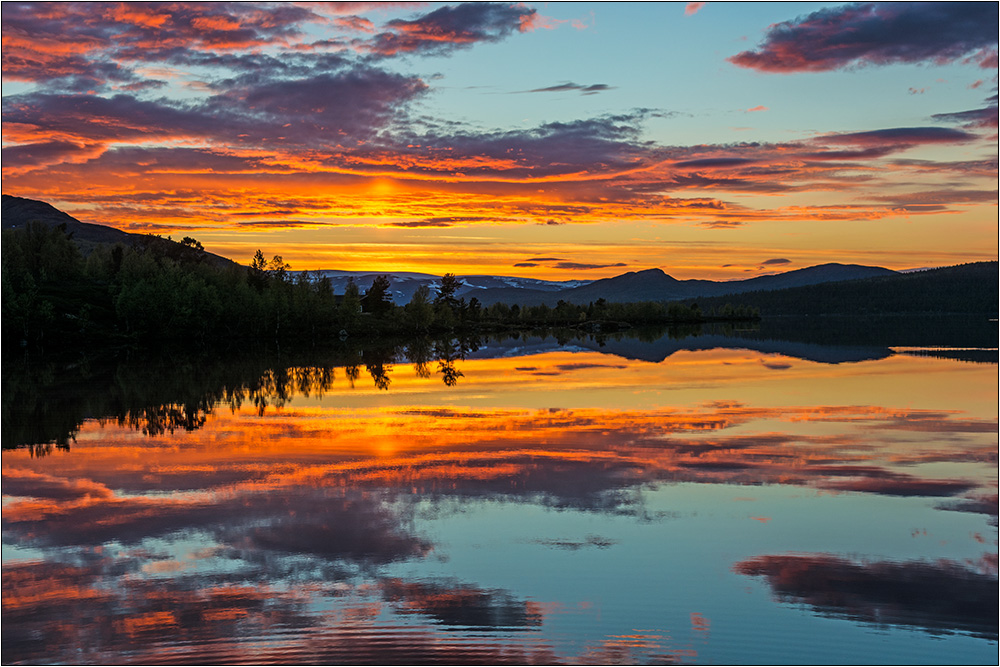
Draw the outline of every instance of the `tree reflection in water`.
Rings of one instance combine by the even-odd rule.
[[[478,349],[479,341],[418,339],[401,344],[337,349],[301,356],[281,356],[264,352],[208,358],[173,356],[166,358],[139,357],[67,363],[48,359],[26,359],[5,364],[3,380],[3,448],[29,448],[34,455],[43,456],[57,449],[68,450],[84,420],[95,417],[102,425],[113,422],[151,436],[200,429],[208,416],[221,405],[235,411],[249,403],[261,417],[271,408],[283,408],[293,395],[321,396],[332,388],[338,376],[338,367],[352,389],[357,386],[363,365],[377,390],[389,390],[394,363],[412,363],[418,377],[430,378],[429,363],[437,360],[444,385],[454,386],[463,373],[454,366],[471,349]]]

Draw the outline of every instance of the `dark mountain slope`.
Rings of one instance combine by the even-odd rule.
[[[886,268],[851,264],[827,263],[775,275],[761,276],[744,281],[739,281],[739,289],[735,291],[727,290],[720,294],[737,293],[760,290],[776,290],[825,283],[878,277],[899,275],[899,273]],[[730,285],[733,283],[723,283],[720,285]]]
[[[150,248],[163,255],[186,261],[203,262],[220,266],[231,266],[235,264],[232,260],[201,250],[197,250],[174,241],[153,235],[133,234],[103,225],[82,222],[45,202],[3,194],[2,199],[2,224],[4,230],[20,229],[33,222],[50,227],[65,225],[66,232],[84,255],[88,255],[98,245],[121,243],[127,247]]]
[[[698,301],[703,309],[720,307],[726,303],[758,308],[765,316],[846,315],[856,317],[861,315],[975,313],[994,315],[998,309],[998,263],[993,261],[967,264],[918,272],[831,283],[825,283],[772,291],[758,291]]]

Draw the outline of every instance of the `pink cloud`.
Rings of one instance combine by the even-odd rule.
[[[688,2],[685,8],[685,15],[690,16],[695,14],[707,4],[707,2]]]
[[[374,33],[375,29],[374,25],[370,20],[358,16],[353,15],[334,19],[334,24],[342,28],[359,32],[368,33]]]
[[[769,109],[768,107],[761,105],[757,105],[757,106],[750,108],[749,108],[745,110],[747,113],[754,112],[768,111]]]

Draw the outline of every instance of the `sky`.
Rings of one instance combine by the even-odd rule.
[[[834,261],[905,269],[998,259],[997,2],[892,3],[386,3],[340,2],[87,3],[3,2],[2,192],[45,201],[81,219],[133,232],[197,238],[208,250],[248,265],[257,248],[300,269],[510,275],[560,280],[600,278],[657,267],[678,278],[739,279]]]

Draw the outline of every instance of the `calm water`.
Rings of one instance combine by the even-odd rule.
[[[997,352],[712,338],[589,341],[533,338],[464,346],[458,342],[321,358],[50,364],[4,369],[3,536],[3,663],[486,663],[995,664],[997,659]]]

